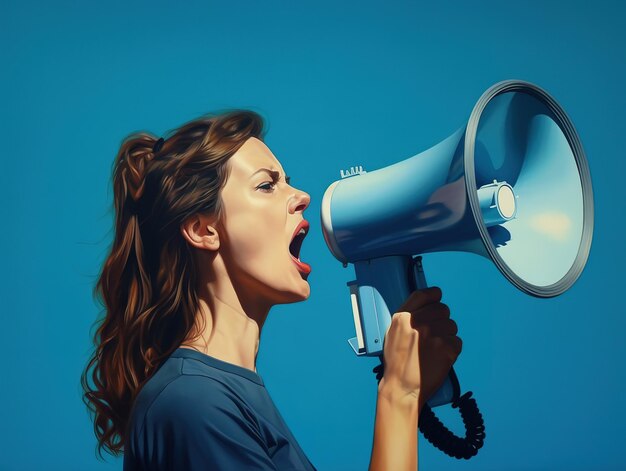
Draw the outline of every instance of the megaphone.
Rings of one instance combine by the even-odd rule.
[[[468,123],[439,144],[414,156],[381,169],[368,172],[358,165],[340,173],[342,178],[328,186],[322,201],[321,216],[323,235],[332,255],[345,265],[354,264],[356,279],[348,283],[357,336],[348,341],[357,355],[382,356],[384,337],[393,315],[413,290],[427,287],[419,254],[441,251],[466,251],[489,258],[509,281],[525,293],[539,297],[553,297],[569,289],[581,274],[589,254],[593,230],[593,198],[590,174],[581,142],[570,120],[558,103],[540,87],[524,81],[511,80],[497,83],[484,92],[472,110]],[[433,407],[458,401],[460,392],[453,369],[447,380],[427,404]]]

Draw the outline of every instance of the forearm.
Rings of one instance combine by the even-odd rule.
[[[417,471],[417,449],[419,405],[417,397],[404,393],[398,388],[384,383],[384,377],[379,386],[376,410],[373,445],[369,471],[386,471],[390,470],[399,471]]]

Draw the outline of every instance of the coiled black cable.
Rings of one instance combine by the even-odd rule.
[[[458,408],[465,426],[466,433],[464,438],[458,437],[446,427],[436,416],[430,407],[426,403],[420,412],[418,427],[426,439],[434,446],[448,455],[458,459],[468,459],[476,455],[478,451],[483,445],[486,434],[482,415],[479,410],[475,399],[471,398],[472,392],[467,392],[451,403],[453,408]],[[384,367],[382,357],[380,357],[381,363],[373,369],[379,383],[384,373]]]

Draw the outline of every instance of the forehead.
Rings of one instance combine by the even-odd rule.
[[[231,167],[231,176],[236,176],[244,178],[249,178],[251,174],[255,172],[260,168],[266,168],[276,170],[284,173],[280,163],[270,150],[263,142],[253,137],[248,139],[236,153],[228,160]]]

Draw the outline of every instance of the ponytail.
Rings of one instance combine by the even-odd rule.
[[[118,455],[124,445],[121,441],[134,396],[146,374],[140,374],[139,365],[145,364],[144,371],[148,373],[150,362],[142,358],[146,353],[137,348],[137,335],[133,325],[147,313],[152,296],[150,275],[146,272],[145,256],[137,212],[139,198],[143,189],[144,172],[150,159],[151,145],[156,139],[143,135],[130,137],[122,145],[116,159],[114,177],[116,218],[115,222],[116,234],[110,253],[105,262],[93,294],[104,303],[107,313],[93,339],[98,348],[88,364],[87,370],[92,370],[93,390],[87,383],[86,371],[82,379],[87,406],[95,413],[94,425],[95,433],[113,455]]]

